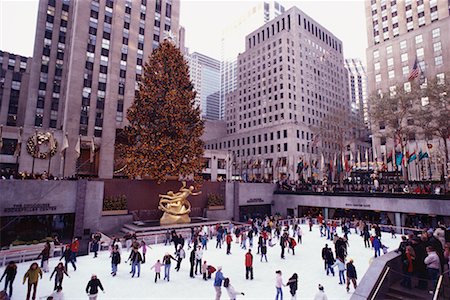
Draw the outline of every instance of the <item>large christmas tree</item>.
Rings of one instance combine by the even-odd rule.
[[[170,176],[182,176],[199,175],[203,167],[203,143],[200,138],[204,130],[204,124],[200,117],[200,110],[195,104],[195,92],[189,77],[189,70],[187,64],[178,48],[170,41],[165,41],[152,54],[144,68],[144,73],[134,102],[128,110],[126,115],[130,124],[123,129],[129,141],[119,146],[120,155],[127,166],[124,171],[129,177],[148,176],[160,182],[165,180]]]

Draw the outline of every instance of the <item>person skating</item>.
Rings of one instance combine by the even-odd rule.
[[[112,276],[116,276],[118,267],[121,261],[121,258],[120,253],[118,249],[118,245],[115,245],[111,254],[111,265],[112,269],[111,272]]]
[[[232,239],[231,233],[229,231],[226,236],[227,251],[226,253],[227,255],[231,254],[231,244],[233,240]]]
[[[314,298],[314,300],[328,300],[327,296],[324,291],[324,287],[323,286],[319,284],[318,288],[319,290],[316,294]]]
[[[257,254],[260,254],[261,247],[264,242],[265,242],[262,234],[260,234],[258,238],[258,245]]]
[[[126,262],[130,261],[131,263],[132,268],[130,273],[132,274],[132,279],[135,275],[136,271],[137,268],[137,277],[140,277],[140,268],[142,260],[142,257],[140,253],[137,248],[132,248],[132,250],[129,257]]]
[[[61,256],[60,261],[64,258],[65,262],[65,267],[68,272],[68,264],[71,263],[74,269],[75,272],[77,270],[76,265],[73,257],[74,257],[72,253],[71,246],[72,245],[66,245],[66,247],[62,254],[62,258]]]
[[[294,273],[289,279],[287,283],[287,286],[289,286],[291,296],[291,300],[296,300],[296,292],[298,288],[298,277],[297,273]]]
[[[207,267],[207,272],[208,274],[207,279],[211,279],[212,275],[216,270],[217,269],[213,267],[215,266],[209,265]]]
[[[161,264],[160,260],[156,260],[158,261],[151,267],[151,269],[155,269],[155,278],[154,280],[156,284],[158,278],[159,279],[160,279],[160,275],[161,269],[162,264]]]
[[[345,278],[345,260],[341,259],[343,258],[338,258],[334,264],[332,266],[333,269],[336,265],[338,267],[339,275],[339,284],[344,284],[346,283]]]
[[[247,281],[249,278],[249,276],[252,281],[253,279],[253,256],[251,252],[251,249],[250,248],[246,254],[245,253],[245,258],[246,276]]]
[[[27,291],[27,293],[26,300],[30,299],[31,290],[33,287],[33,292],[32,299],[35,300],[36,298],[36,292],[39,279],[39,276],[42,280],[42,271],[39,267],[37,263],[36,264],[35,262],[31,264],[29,269],[25,274],[23,278],[23,283],[24,285],[28,278]]]
[[[44,247],[44,248],[38,256],[37,259],[41,258],[41,266],[40,266],[45,273],[49,272],[48,260],[49,260],[50,255],[50,251],[51,247],[49,242],[47,241]]]
[[[53,292],[50,296],[51,298],[52,296],[52,300],[62,300],[66,299],[64,297],[64,293],[62,291],[62,286],[57,286]]]
[[[201,272],[201,266],[202,262],[203,254],[202,246],[199,245],[197,248],[197,250],[195,256],[195,275],[199,274],[198,273],[198,270],[199,268]]]
[[[297,231],[297,242],[300,244],[302,244],[302,236],[303,234],[301,226],[298,226]]]
[[[142,249],[142,264],[146,263],[145,262],[147,250],[148,247],[145,241],[143,239],[140,244],[140,246]]]
[[[335,261],[333,253],[331,249],[329,248],[327,248],[325,255],[326,266],[327,266],[326,274],[329,275],[330,271],[332,275],[335,276],[334,270],[332,267]]]
[[[277,270],[276,273],[276,283],[275,281],[276,287],[276,296],[275,300],[283,300],[283,294],[282,287],[286,285],[283,284],[282,276],[282,272],[279,270]]]
[[[177,266],[176,264],[175,270],[178,272],[180,269],[182,260],[184,259],[186,255],[182,244],[181,245],[180,243],[179,248],[176,254],[177,262]]]
[[[267,246],[264,242],[261,246],[261,257],[260,261],[262,262],[263,258],[265,258],[265,261],[268,262],[267,257]]]
[[[237,295],[246,295],[242,292],[237,292],[234,288],[230,283],[230,282],[229,278],[225,278],[224,283],[225,284],[223,284],[226,289],[228,294],[230,298],[230,300],[236,300]]]
[[[98,253],[100,245],[100,241],[102,236],[100,232],[96,232],[92,237],[92,250],[94,253],[94,257],[95,259],[98,255]]]
[[[283,234],[280,239],[281,254],[281,258],[284,259],[285,259],[285,249],[287,241],[287,237],[286,234]]]
[[[219,248],[221,249],[222,242],[222,238],[223,230],[224,229],[220,228],[219,229],[216,236],[216,249]]]
[[[164,265],[164,270],[165,274],[164,276],[164,280],[170,281],[170,274],[171,260],[173,260],[177,261],[173,256],[168,253],[166,253],[162,260],[162,261]]]
[[[196,249],[194,246],[192,250],[191,249],[190,258],[190,277],[193,278],[194,278],[194,273],[195,259]]]
[[[105,293],[104,289],[100,281],[94,273],[91,277],[91,278],[86,287],[86,292],[89,298],[89,300],[96,300],[97,298],[98,293],[98,289],[102,290],[103,293]]]
[[[55,276],[54,290],[58,289],[56,288],[58,287],[62,287],[63,277],[64,279],[64,274],[70,277],[67,272],[63,264],[63,263],[60,262],[54,269],[50,277],[50,282],[54,274]]]
[[[379,240],[378,236],[374,236],[372,243],[374,250],[375,254],[375,258],[379,256],[380,256],[381,244],[380,240]]]
[[[326,243],[324,248],[322,248],[322,258],[324,262],[324,270],[328,270],[327,269],[326,254],[329,248],[328,247],[328,243],[327,245]]]
[[[295,247],[297,244],[294,238],[289,237],[288,240],[289,249],[292,251],[292,255],[295,255]]]
[[[347,280],[347,285],[346,289],[348,293],[350,289],[350,282],[352,282],[355,290],[357,286],[357,274],[356,269],[353,263],[353,261],[354,260],[350,259],[346,266],[347,272],[346,270]]]
[[[203,279],[206,281],[207,279],[208,267],[206,259],[205,262],[204,260],[201,268],[201,271],[203,275]]]
[[[215,298],[216,300],[220,300],[222,292],[221,289],[222,283],[225,278],[224,277],[222,272],[222,268],[220,265],[217,269],[217,272],[215,276],[214,283],[214,285],[213,283],[216,292],[216,296]]]
[[[72,261],[75,262],[77,261],[77,256],[79,249],[79,242],[78,238],[75,237],[72,242],[70,246],[71,249]]]
[[[5,282],[4,289],[6,293],[8,287],[9,285],[9,297],[12,297],[13,291],[13,283],[15,279],[17,272],[17,266],[15,262],[16,261],[10,261],[5,269],[3,274],[0,280],[0,283],[5,277]]]

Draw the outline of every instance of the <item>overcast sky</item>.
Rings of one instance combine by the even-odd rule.
[[[220,59],[220,37],[222,29],[248,9],[256,1],[250,0],[244,1],[226,0],[181,0],[180,24],[186,28],[186,46],[190,48],[191,52],[196,51]],[[295,5],[315,20],[332,32],[344,42],[344,58],[361,58],[365,63],[365,51],[367,44],[364,5],[364,0],[341,1],[337,0],[322,1],[318,0],[303,0],[299,1],[278,1],[288,9]],[[0,49],[6,51],[27,56],[32,56],[38,4],[38,0],[0,0]]]

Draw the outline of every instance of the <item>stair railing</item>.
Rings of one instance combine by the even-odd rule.
[[[385,270],[384,270],[382,275],[380,279],[377,284],[376,288],[370,299],[371,300],[377,299],[376,298],[377,296],[379,291],[383,284],[387,276],[390,271],[390,267],[389,266],[385,266]]]

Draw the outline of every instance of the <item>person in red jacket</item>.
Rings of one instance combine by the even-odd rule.
[[[245,253],[245,258],[246,276],[247,281],[249,278],[249,276],[252,281],[253,279],[253,256],[251,252],[251,249],[250,248],[246,254]]]
[[[79,248],[79,243],[78,238],[75,237],[73,240],[73,242],[71,244],[72,260],[72,261],[76,262],[77,252],[78,254]]]
[[[227,249],[227,253],[225,254],[228,254],[226,255],[231,254],[231,247],[232,237],[230,232],[228,232],[226,237]]]

